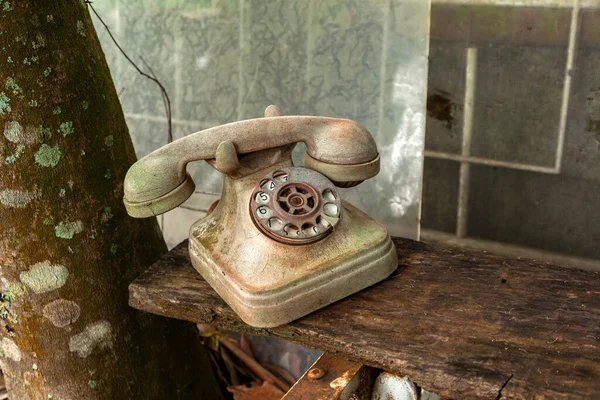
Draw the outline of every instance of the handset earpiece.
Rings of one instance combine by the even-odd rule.
[[[374,177],[379,173],[380,167],[380,158],[379,154],[372,160],[367,162],[355,164],[340,164],[321,161],[313,157],[307,152],[304,159],[304,166],[317,171],[328,177],[337,187],[347,188],[355,186],[367,179]]]

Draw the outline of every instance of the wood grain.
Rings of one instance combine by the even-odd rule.
[[[224,329],[282,337],[307,346],[343,355],[347,358],[409,377],[423,388],[445,398],[468,399],[594,398],[600,391],[600,273],[571,269],[527,259],[508,259],[483,253],[475,253],[395,238],[399,261],[399,268],[385,281],[282,327],[270,329],[257,329],[244,324],[191,266],[186,240],[151,267],[130,285],[130,306],[167,317],[215,325]]]

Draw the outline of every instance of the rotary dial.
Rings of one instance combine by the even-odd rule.
[[[310,169],[299,167],[289,167],[274,172],[264,177],[255,188],[250,199],[250,212],[255,225],[266,235],[280,242],[291,244],[308,244],[324,238],[334,229],[341,217],[341,200],[332,182],[320,173]]]

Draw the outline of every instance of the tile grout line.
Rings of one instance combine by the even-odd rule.
[[[471,152],[472,132],[474,104],[476,82],[477,62],[477,48],[473,47],[468,47],[466,55],[465,84],[464,111],[461,153],[462,157],[469,157]],[[468,204],[470,172],[470,163],[467,161],[461,161],[460,167],[459,184],[459,191],[457,211],[457,222],[456,235],[459,237],[465,237],[467,228]]]
[[[240,33],[239,36],[239,44],[238,67],[238,90],[237,113],[237,120],[242,120],[242,112],[243,90],[243,72],[244,68],[243,61],[243,57],[244,25],[244,0],[239,0],[240,15],[239,26]]]
[[[192,120],[180,119],[172,118],[172,123],[177,124],[196,126],[202,127],[202,129],[206,129],[210,127],[221,125],[221,123],[214,121],[208,121]],[[166,117],[162,116],[151,115],[132,113],[124,113],[125,117],[131,119],[142,120],[150,122],[161,122],[166,123],[167,121]]]
[[[490,159],[478,157],[464,156],[457,154],[436,151],[426,150],[423,156],[430,158],[447,160],[461,162],[468,162],[468,163],[519,170],[551,174],[558,174],[554,167],[547,166],[549,167],[531,164],[525,164],[508,161]]]
[[[554,168],[559,174],[561,170],[562,159],[569,105],[574,58],[579,26],[579,15],[580,7],[579,0],[573,0],[573,6],[570,25],[567,58],[565,69],[565,74],[563,88],[557,143],[555,164]]]
[[[310,81],[312,78],[312,67],[314,47],[313,25],[314,13],[314,2],[317,0],[309,0],[308,11],[307,35],[306,50],[306,60],[305,83],[305,93],[306,97],[305,100],[308,105],[309,100],[310,92],[309,94]]]
[[[182,37],[176,34],[175,45],[175,72],[174,76],[175,86],[175,92],[174,107],[175,113],[172,109],[172,123],[174,120],[173,115],[180,115],[181,107],[181,99],[183,96],[182,87],[182,69],[181,64],[182,64],[180,56],[183,46],[182,41]]]
[[[422,156],[420,165],[421,169],[418,192],[418,198],[417,225],[416,240],[419,241],[421,237],[422,225],[423,196],[424,178],[425,156],[425,143],[427,112],[427,104],[429,81],[429,77],[430,65],[429,65],[431,46],[431,17],[432,1],[428,0],[427,21],[427,30],[426,47],[427,47],[425,56],[427,61],[425,67],[425,89],[423,95],[424,99],[422,112],[423,140],[421,144],[421,152]]]
[[[386,72],[389,42],[389,33],[390,25],[389,21],[390,17],[391,0],[386,0],[383,19],[383,33],[381,53],[380,78],[380,85],[378,117],[378,123],[377,138],[381,138],[385,104],[384,104]]]

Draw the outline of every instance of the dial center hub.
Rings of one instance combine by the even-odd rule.
[[[291,205],[295,207],[299,207],[303,205],[304,203],[304,202],[303,198],[299,195],[291,195],[288,201]]]

